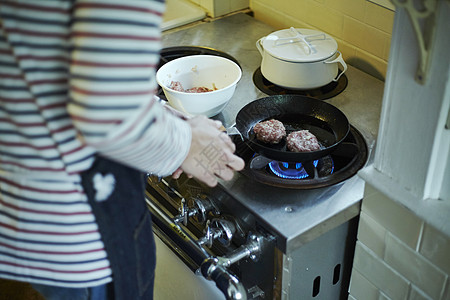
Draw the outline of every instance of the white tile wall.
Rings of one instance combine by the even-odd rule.
[[[363,201],[352,273],[349,299],[360,300],[372,299],[383,300],[387,299],[398,300],[450,300],[450,238],[440,231],[426,223],[403,206],[388,198],[367,183]]]
[[[447,281],[446,287],[446,291],[444,293],[443,300],[450,300],[450,277]]]
[[[422,238],[421,244],[419,250],[422,255],[443,270],[445,273],[450,274],[450,239],[440,232],[435,229],[431,226],[425,225]]]
[[[380,294],[378,300],[392,300],[391,298],[384,294],[385,293],[380,292]]]
[[[364,244],[370,248],[376,255],[380,257],[384,257],[385,241],[385,236],[388,231],[382,226],[375,221],[369,216],[364,212],[362,212],[358,230],[358,239]]]
[[[352,296],[355,299],[378,300],[379,296],[379,292],[378,288],[369,281],[359,272],[355,269],[353,269],[351,277],[352,278],[349,289]]]
[[[356,246],[353,267],[375,286],[380,290],[393,299],[405,299],[408,294],[409,284],[406,279],[377,256],[367,247],[365,245],[358,241]],[[360,300],[364,300],[366,298],[356,298]]]
[[[428,296],[418,289],[413,285],[412,284],[410,295],[408,300],[432,300],[432,298]]]
[[[385,262],[404,276],[412,283],[434,299],[439,299],[441,295],[443,287],[446,281],[446,275],[429,261],[413,250],[408,247],[392,234],[388,233],[386,240]]]
[[[412,248],[415,248],[422,230],[423,222],[408,209],[402,205],[396,203],[379,192],[371,195],[365,195],[363,204],[365,207],[364,212],[374,219],[389,231],[403,240],[406,244]]]

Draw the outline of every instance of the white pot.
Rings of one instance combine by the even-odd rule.
[[[263,76],[271,82],[284,88],[301,90],[321,87],[326,85],[333,81],[337,81],[347,69],[347,66],[343,59],[341,54],[337,49],[337,43],[332,37],[325,33],[319,31],[308,29],[296,29],[292,28],[278,31],[260,39],[256,42],[256,46],[262,56],[261,71]],[[339,74],[338,64],[342,64],[343,70]]]

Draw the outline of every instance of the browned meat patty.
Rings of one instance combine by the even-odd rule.
[[[283,123],[279,121],[274,119],[269,120],[260,122],[256,124],[253,128],[257,139],[266,143],[270,143],[274,144],[280,142],[282,138],[286,136],[286,132]]]
[[[287,146],[290,151],[297,152],[309,152],[313,151],[320,150],[320,145],[316,137],[311,133],[307,130],[302,130],[298,131],[291,132],[286,138]]]
[[[199,93],[215,91],[212,89],[210,89],[206,87],[195,87],[188,89],[185,90],[180,82],[176,81],[172,81],[169,87],[170,88],[177,91],[189,93]]]

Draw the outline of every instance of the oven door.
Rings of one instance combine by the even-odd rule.
[[[172,300],[185,299],[208,300],[215,299],[220,300],[224,300],[225,298],[222,292],[215,286],[214,282],[206,280],[205,278],[200,275],[196,275],[163,241],[155,234],[155,240],[157,252],[157,260],[155,278],[154,298],[157,299]]]

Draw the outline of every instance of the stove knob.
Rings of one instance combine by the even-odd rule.
[[[219,219],[215,218],[217,219],[213,219],[211,223],[211,227],[216,229],[221,233],[219,237],[217,239],[220,243],[228,247],[231,243],[233,236],[236,231],[236,226],[233,221],[223,219]]]
[[[208,213],[216,211],[215,210],[215,209],[211,202],[208,198],[204,199],[196,197],[191,199],[191,206],[195,213],[193,217],[196,221],[200,223],[204,223],[206,222]]]

